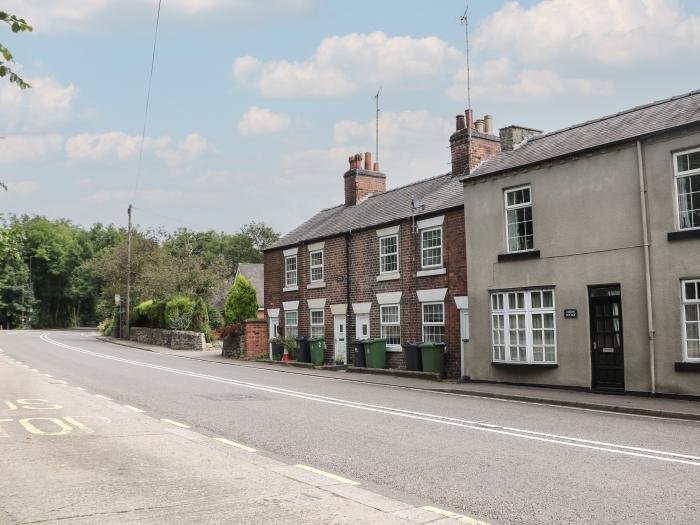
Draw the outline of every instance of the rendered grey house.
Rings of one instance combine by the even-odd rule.
[[[465,375],[474,380],[589,388],[596,390],[642,392],[700,396],[700,90],[529,139],[489,159],[463,178],[471,327],[470,339],[464,346]]]

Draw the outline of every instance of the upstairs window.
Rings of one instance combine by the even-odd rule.
[[[534,246],[532,213],[531,190],[529,186],[506,190],[505,193],[505,202],[507,233],[508,252],[516,252],[532,250]]]
[[[445,338],[445,326],[444,303],[440,302],[438,303],[422,303],[423,333],[423,341],[428,342],[443,343]]]
[[[387,273],[395,273],[399,271],[398,260],[398,234],[379,238],[380,248],[380,273],[384,274]]]
[[[441,267],[443,263],[443,256],[442,258],[443,247],[442,238],[443,230],[441,226],[438,227],[421,230],[422,268]]]
[[[380,305],[380,312],[381,338],[386,339],[386,345],[391,346],[400,347],[401,343],[400,338],[400,307],[397,303],[396,305]]]
[[[285,311],[285,338],[295,340],[298,336],[298,310],[294,310],[290,311]]]
[[[310,278],[311,282],[322,282],[324,279],[324,254],[323,250],[318,250],[310,252]]]
[[[689,361],[700,361],[700,279],[683,281],[682,284],[683,332],[684,360]]]
[[[313,338],[320,337],[324,337],[325,334],[324,329],[324,312],[321,308],[317,310],[310,310],[310,336]]]
[[[675,154],[675,173],[678,201],[679,225],[680,229],[700,228],[700,149]]]
[[[297,286],[297,256],[295,255],[285,257],[285,287],[290,287]]]

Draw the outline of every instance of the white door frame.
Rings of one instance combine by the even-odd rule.
[[[469,317],[469,305],[468,296],[455,296],[454,298],[459,314],[460,346],[460,369],[461,377],[466,376],[465,363],[465,343],[469,341],[470,336]]]
[[[279,317],[270,317],[268,324],[268,335],[269,339],[268,348],[269,358],[272,359],[272,346],[271,339],[272,339],[278,336],[279,321]]]
[[[356,340],[362,340],[371,338],[370,318],[369,313],[365,314],[356,314]],[[366,323],[367,329],[367,334],[363,336],[361,332],[361,326]]]
[[[339,357],[338,346],[339,348],[341,341],[345,351],[339,356],[342,357],[347,365],[348,360],[347,355],[347,319],[346,315],[333,315],[334,351],[334,360]],[[342,329],[339,334],[338,327],[341,325]]]

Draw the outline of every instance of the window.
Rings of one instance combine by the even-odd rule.
[[[299,336],[298,330],[298,311],[295,310],[291,311],[285,311],[285,338],[294,340]]]
[[[529,290],[525,291],[499,292],[491,294],[491,319],[493,360],[499,362],[532,363],[556,363],[555,324],[554,291],[550,290]]]
[[[444,309],[444,303],[440,302],[441,303],[422,303],[423,329],[423,340],[426,342],[435,342],[439,343],[444,342],[445,336]]]
[[[682,282],[683,335],[684,360],[689,361],[700,361],[700,279]]]
[[[323,250],[319,250],[310,252],[310,278],[311,282],[322,282],[324,279],[324,254]]]
[[[389,236],[379,238],[380,248],[380,272],[381,274],[398,272],[399,269],[398,264],[398,235],[393,235]]]
[[[532,207],[530,187],[523,187],[505,191],[505,201],[508,247],[508,252],[514,252],[532,250],[534,245],[533,234]]]
[[[325,334],[324,329],[324,311],[320,309],[318,310],[310,310],[310,335],[312,338],[317,337],[324,337]]]
[[[422,230],[421,234],[422,244],[422,268],[437,267],[442,265],[442,227],[436,227],[438,228],[433,228]]]
[[[380,305],[380,312],[381,338],[386,339],[387,346],[400,346],[400,306],[398,305]]]
[[[297,286],[297,255],[285,257],[285,286],[290,287]]]
[[[675,154],[675,173],[678,198],[679,229],[700,228],[700,149]]]

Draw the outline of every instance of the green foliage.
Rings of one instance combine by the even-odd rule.
[[[224,313],[225,319],[227,324],[236,324],[241,322],[246,319],[254,318],[256,314],[258,306],[255,290],[251,282],[239,274],[230,292],[225,306]]]
[[[223,315],[220,310],[210,305],[207,305],[209,322],[209,325],[212,330],[217,330],[223,328],[224,324],[224,319]]]
[[[15,73],[8,64],[14,63],[14,58],[8,48],[0,43],[0,77],[8,76],[11,83],[15,83],[21,89],[26,89],[32,87]],[[4,22],[9,25],[13,33],[23,32],[27,31],[29,32],[33,31],[32,26],[28,25],[26,21],[13,15],[0,11],[0,22]]]
[[[183,296],[177,296],[166,302],[164,314],[165,328],[180,330],[187,330],[191,328],[194,308],[194,302],[189,297]]]
[[[241,234],[249,238],[257,251],[261,252],[281,237],[273,229],[262,222],[252,221],[241,228]]]
[[[22,247],[25,239],[22,232],[6,228],[0,222],[0,322],[3,327],[23,327],[28,325],[35,300],[30,284],[29,271],[23,260],[22,253]]]
[[[112,327],[112,323],[113,323],[112,319],[105,319],[98,327],[98,329],[102,335],[106,336],[110,336],[111,335]]]
[[[195,301],[192,316],[191,329],[196,332],[200,332],[204,334],[207,342],[210,342],[212,337],[206,303],[200,298]]]

